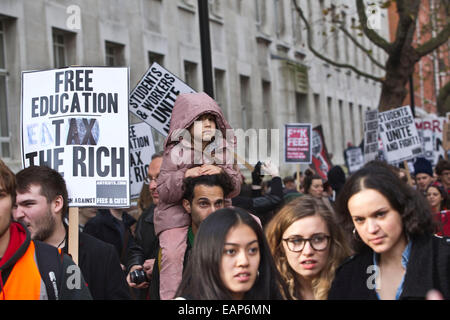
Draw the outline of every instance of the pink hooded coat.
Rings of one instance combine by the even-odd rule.
[[[159,201],[155,210],[154,219],[156,235],[166,230],[190,225],[191,217],[184,209],[181,204],[183,193],[183,181],[186,171],[191,168],[202,165],[194,162],[194,152],[190,142],[179,138],[179,129],[188,129],[202,114],[211,114],[215,115],[216,129],[221,131],[223,137],[222,141],[213,141],[205,150],[215,146],[215,153],[211,153],[212,157],[222,153],[223,157],[221,163],[215,163],[230,177],[234,187],[232,192],[224,197],[233,198],[239,194],[242,182],[242,176],[237,166],[233,167],[233,163],[225,158],[234,152],[234,134],[232,141],[226,141],[227,130],[232,130],[217,103],[205,93],[187,93],[178,96],[173,109],[169,132],[164,145],[163,161],[157,183],[157,189],[159,196]],[[202,157],[200,152],[196,154],[201,156],[200,163],[212,163],[208,157]],[[189,161],[180,161],[187,157]],[[186,154],[186,149],[190,155]]]

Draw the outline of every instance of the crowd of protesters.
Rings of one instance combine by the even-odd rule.
[[[428,160],[418,157],[414,163],[413,179],[406,179],[402,169],[377,161],[368,162],[363,168],[347,177],[341,166],[332,167],[325,180],[311,168],[299,175],[280,177],[279,170],[270,160],[257,163],[251,175],[251,184],[247,185],[244,177],[236,166],[217,165],[206,157],[197,165],[176,164],[172,155],[180,141],[172,142],[169,134],[164,151],[154,155],[148,167],[148,184],[144,184],[135,215],[126,208],[80,208],[80,221],[78,269],[66,270],[76,265],[68,254],[68,196],[64,178],[53,169],[41,166],[31,166],[14,174],[0,159],[0,299],[87,299],[102,300],[125,299],[147,300],[188,299],[286,299],[290,300],[365,299],[393,300],[404,299],[425,299],[433,293],[444,299],[450,299],[450,225],[449,218],[450,162],[442,158],[434,168]],[[215,130],[225,130],[230,128],[215,101],[204,94],[184,94],[176,101],[170,133],[180,128],[188,129],[196,137],[194,121],[201,121],[200,141],[202,151],[219,142],[212,139]],[[79,274],[68,288],[67,277],[75,273]],[[193,110],[187,117],[182,111],[187,105]],[[224,155],[230,146],[223,140]]]

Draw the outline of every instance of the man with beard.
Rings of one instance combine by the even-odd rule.
[[[16,176],[17,183],[16,190],[16,203],[17,207],[14,211],[14,218],[26,226],[30,233],[32,239],[42,241],[68,253],[68,226],[64,223],[64,219],[68,213],[68,195],[64,178],[56,171],[44,166],[32,166],[19,171]],[[118,255],[113,246],[84,233],[79,233],[79,266],[91,292],[93,300],[130,299],[130,295],[124,274],[121,268]]]
[[[69,300],[92,299],[89,291],[85,284],[80,271],[70,257],[66,255],[60,256],[58,250],[51,246],[42,242],[30,239],[30,234],[22,224],[12,220],[12,212],[15,201],[15,177],[12,171],[0,159],[0,300],[35,300],[58,299]],[[79,276],[78,284],[71,282],[69,278]]]

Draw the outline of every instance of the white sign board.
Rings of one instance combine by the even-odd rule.
[[[345,150],[345,159],[347,167],[348,167],[349,173],[353,173],[357,171],[364,166],[364,156],[360,147],[350,147],[346,149]]]
[[[422,145],[419,137],[411,110],[409,106],[404,106],[399,108],[394,109],[379,113],[379,133],[382,140],[387,162],[391,163],[395,163],[414,158],[418,156],[422,155]]]
[[[368,110],[365,112],[364,125],[364,162],[366,163],[373,160],[377,158],[379,152],[378,133],[378,110]]]
[[[130,98],[130,111],[143,121],[165,136],[168,135],[172,110],[176,99],[179,94],[186,93],[191,93],[195,92],[194,90],[167,70],[156,63],[153,63],[146,73],[131,93]]]
[[[155,152],[155,148],[150,126],[145,123],[140,123],[138,124],[130,125],[129,133],[130,135],[130,183],[131,187],[130,191],[131,195],[130,194],[131,199],[138,199],[142,188],[144,184],[149,184],[147,172],[149,164],[153,155]]]
[[[74,207],[92,206],[107,207],[126,207],[130,205],[129,190],[129,164],[128,111],[129,83],[128,68],[90,67],[76,67],[53,70],[22,72],[21,124],[22,158],[23,167],[34,165],[44,165],[54,169],[63,175],[67,185],[69,196],[69,206]]]

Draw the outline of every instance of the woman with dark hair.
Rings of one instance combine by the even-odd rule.
[[[324,189],[323,185],[323,181],[320,175],[311,171],[312,170],[306,170],[305,172],[304,185],[304,193],[312,196],[318,198],[322,198]]]
[[[322,300],[326,299],[337,268],[345,258],[352,254],[340,227],[336,222],[331,208],[322,200],[308,195],[304,195],[286,204],[275,216],[266,228],[266,233],[269,245],[277,267],[283,279],[288,286],[289,292],[294,299],[315,300]]]
[[[426,196],[429,203],[431,207],[431,212],[434,219],[436,223],[436,234],[439,236],[450,236],[450,213],[448,203],[448,196],[447,192],[444,187],[440,182],[435,182],[427,187],[426,192]]]
[[[285,285],[282,283],[270,252],[266,239],[260,226],[254,218],[244,210],[239,208],[224,208],[213,213],[202,222],[195,238],[194,246],[183,274],[183,278],[175,296],[187,299],[204,300],[261,300],[284,299],[280,291],[285,289]]]
[[[357,254],[346,261],[338,270],[329,293],[329,299],[424,299],[429,290],[434,289],[440,291],[445,299],[450,299],[450,243],[447,239],[434,236],[434,225],[425,198],[420,196],[418,192],[405,183],[391,170],[383,164],[373,162],[353,174],[346,183],[337,201],[337,211],[347,229],[353,228],[353,238]]]

